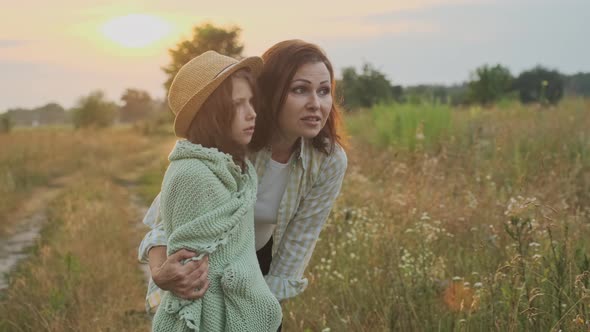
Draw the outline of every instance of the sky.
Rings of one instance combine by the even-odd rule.
[[[102,90],[110,100],[118,102],[126,88],[145,89],[155,98],[163,98],[166,77],[161,68],[170,62],[168,51],[179,42],[190,38],[192,27],[207,22],[222,27],[238,26],[242,29],[241,40],[245,46],[243,55],[259,55],[275,43],[287,39],[297,38],[318,44],[326,51],[338,74],[342,68],[352,66],[359,69],[366,61],[385,74],[393,84],[453,84],[468,81],[471,71],[484,64],[503,64],[515,75],[538,64],[570,74],[582,71],[590,72],[590,45],[588,41],[590,4],[588,0],[326,0],[302,0],[286,2],[271,0],[232,1],[172,0],[114,1],[84,0],[0,0],[0,112],[16,107],[35,108],[54,101],[67,108],[74,107],[79,98],[96,90]],[[130,33],[138,27],[146,32],[138,36]],[[120,17],[142,18],[117,23]]]

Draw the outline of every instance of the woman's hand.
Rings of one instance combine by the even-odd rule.
[[[166,246],[158,246],[152,248],[149,252],[149,262],[152,278],[154,282],[159,288],[169,291],[182,298],[187,299],[197,299],[202,297],[209,286],[208,273],[208,258],[206,255],[203,259],[196,261],[190,261],[183,265],[181,261],[197,256],[196,253],[183,249],[168,257],[166,255]]]

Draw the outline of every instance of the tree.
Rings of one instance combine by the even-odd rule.
[[[88,127],[106,127],[112,125],[116,116],[118,106],[114,103],[106,100],[103,91],[95,91],[86,96],[79,99],[77,106],[72,111],[72,118],[75,128]]]
[[[177,44],[175,49],[169,49],[169,53],[171,57],[171,63],[167,66],[162,68],[169,78],[164,84],[167,92],[175,76],[181,67],[195,57],[209,50],[213,50],[217,52],[231,57],[240,58],[244,47],[238,40],[241,32],[240,28],[236,26],[230,27],[226,29],[214,26],[214,25],[207,23],[194,27],[192,39],[183,41]]]
[[[438,103],[445,104],[449,102],[451,98],[449,88],[443,85],[429,84],[418,84],[420,85],[409,86],[404,89],[404,95],[402,101],[408,102],[413,104],[432,103]]]
[[[14,124],[8,114],[3,114],[1,115],[0,116],[0,133],[6,133],[10,132]]]
[[[134,89],[126,89],[120,100],[125,104],[120,109],[120,120],[123,122],[134,122],[141,119],[144,119],[153,113],[154,107],[152,99],[148,92],[146,91]]]
[[[32,111],[37,114],[38,120],[41,125],[55,124],[66,123],[66,112],[64,108],[60,105],[56,103],[50,103],[35,109]]]
[[[557,104],[563,96],[564,88],[564,80],[562,74],[555,70],[550,70],[541,66],[537,66],[532,69],[521,73],[515,81],[514,86],[519,93],[521,102],[526,103],[536,102],[543,103]]]
[[[392,100],[395,92],[398,93],[400,92],[393,88],[390,82],[385,75],[376,69],[370,63],[365,63],[362,67],[362,72],[358,75],[354,67],[345,67],[342,71],[342,79],[339,83],[341,86],[341,91],[344,100],[344,104],[350,108],[366,107],[370,107],[380,102],[388,102]]]
[[[478,68],[476,70],[471,76],[471,81],[468,83],[470,99],[475,102],[486,105],[496,102],[508,94],[511,90],[513,78],[508,68],[498,64],[496,66],[492,67],[485,65]]]
[[[576,74],[565,77],[565,94],[577,96],[581,96],[590,97],[590,73],[583,73],[581,72]]]
[[[24,126],[48,125],[65,123],[68,121],[65,109],[57,103],[50,103],[43,106],[32,109],[27,109],[19,108],[7,110],[6,114],[14,125]]]
[[[404,88],[400,85],[396,85],[391,87],[392,98],[397,102],[402,102],[404,99]]]

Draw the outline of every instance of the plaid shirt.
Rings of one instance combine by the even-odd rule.
[[[320,232],[327,219],[340,190],[347,164],[347,158],[343,149],[338,144],[332,153],[327,155],[312,147],[311,141],[301,139],[297,158],[292,158],[288,182],[277,213],[277,225],[273,234],[272,260],[270,270],[265,279],[271,291],[279,301],[293,297],[301,293],[307,287],[308,281],[303,275],[311,257]],[[138,259],[143,263],[147,263],[149,249],[155,246],[166,246],[167,239],[163,226],[158,217],[159,199],[158,195],[145,215],[143,223],[152,228],[146,235],[140,245]],[[268,167],[271,156],[271,149],[264,149],[249,156],[257,172],[259,183]],[[160,303],[161,291],[150,279],[146,301],[146,305],[149,311]]]

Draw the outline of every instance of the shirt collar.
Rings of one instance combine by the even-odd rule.
[[[313,146],[311,146],[311,140],[303,139],[305,138],[301,137],[298,140],[296,148],[294,152],[294,156],[293,156],[296,160],[296,162],[300,162],[304,170],[306,170],[306,154],[308,150],[313,148]],[[268,158],[272,158],[272,150],[270,145],[269,145],[264,149],[266,150],[268,154]]]
[[[298,151],[295,152],[298,153],[298,159],[301,163],[305,171],[307,165],[306,160],[306,154],[308,149],[313,148],[311,145],[311,141],[303,138],[301,137],[299,141]]]

